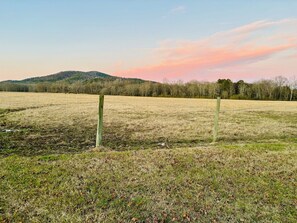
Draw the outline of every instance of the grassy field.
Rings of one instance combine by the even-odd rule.
[[[249,101],[222,100],[221,105],[219,138],[217,144],[211,144],[214,112],[216,101],[205,99],[151,98],[112,96],[106,96],[104,111],[104,131],[102,148],[94,148],[97,119],[98,96],[90,95],[19,93],[8,93],[0,92],[0,222],[242,222],[297,222],[297,102]]]

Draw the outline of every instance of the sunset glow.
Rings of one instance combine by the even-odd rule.
[[[257,79],[259,75],[272,76],[286,72],[291,73],[295,71],[297,67],[297,63],[288,71],[283,68],[283,61],[274,63],[275,60],[286,59],[286,64],[294,64],[296,58],[293,57],[297,55],[297,19],[287,19],[278,21],[259,21],[230,30],[218,33],[201,40],[193,41],[168,41],[161,44],[155,51],[156,56],[162,58],[158,63],[118,72],[117,75],[123,74],[127,77],[142,77],[146,79],[162,80],[162,78],[171,79],[191,80],[198,79],[215,80],[223,76],[227,78],[238,79]],[[261,67],[263,62],[270,63],[266,70],[259,71],[257,67]],[[234,75],[234,69],[240,69],[241,71]]]
[[[17,79],[23,79],[27,77],[46,75],[64,70],[99,71],[122,77],[134,77],[157,81],[177,81],[204,80],[211,81],[221,78],[242,79],[250,81],[282,75],[286,76],[295,75],[297,68],[297,18],[293,16],[297,9],[297,3],[292,1],[285,2],[281,1],[263,1],[259,3],[249,4],[237,1],[209,3],[194,1],[173,2],[169,1],[155,2],[140,1],[136,2],[99,3],[95,1],[85,4],[79,1],[74,4],[70,1],[57,2],[53,4],[46,2],[27,1],[23,3],[0,2],[0,24],[2,28],[0,32],[0,51],[0,80]],[[239,11],[235,13],[227,6],[231,5]],[[78,15],[84,11],[84,18]],[[205,15],[204,11],[208,12],[211,17]],[[287,7],[280,7],[285,3]],[[263,8],[267,9],[263,14]]]

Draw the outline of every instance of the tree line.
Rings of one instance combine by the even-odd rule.
[[[242,99],[265,100],[297,100],[297,81],[295,77],[290,79],[282,76],[278,76],[273,79],[265,79],[257,81],[253,83],[248,83],[242,80],[233,83],[230,79],[220,79],[215,82],[208,82],[192,81],[185,83],[180,81],[173,83],[161,83],[146,81],[143,82],[120,79],[104,81],[103,80],[79,81],[73,83],[61,82],[56,82],[52,83],[48,82],[36,83],[35,84],[31,83],[3,82],[0,85],[0,91],[33,92],[73,93],[77,94],[80,93],[114,95],[137,96],[170,97],[204,98],[215,98],[219,96],[224,99]]]

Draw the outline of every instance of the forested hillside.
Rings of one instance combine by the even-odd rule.
[[[93,71],[88,72],[74,71],[63,71],[65,72],[60,72],[58,73],[45,76],[29,78],[21,81],[16,81],[14,82],[25,83],[32,83],[49,82],[66,81],[64,82],[72,83],[77,81],[88,80],[98,78],[107,79],[105,78],[111,79],[115,79],[117,78],[101,72]]]
[[[252,83],[248,83],[242,80],[233,83],[230,79],[220,79],[215,82],[205,82],[193,81],[185,83],[181,82],[169,83],[160,83],[131,78],[121,78],[94,71],[90,72],[68,71],[43,77],[31,78],[20,81],[8,81],[0,82],[0,91],[31,92],[76,93],[99,94],[101,93],[109,95],[147,96],[174,97],[205,98],[213,98],[220,96],[225,99],[244,99],[267,100],[297,100],[297,83],[296,78],[288,79],[282,76],[278,76],[272,80],[265,79]]]

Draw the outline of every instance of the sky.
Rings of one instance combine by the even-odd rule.
[[[242,79],[248,81],[253,81],[265,78],[272,78],[279,75],[289,77],[297,74],[297,0],[291,0],[191,0],[178,1],[174,0],[86,0],[0,0],[0,80],[18,80],[30,77],[46,75],[68,70],[93,71],[98,71],[121,77],[134,77],[162,82],[167,81],[172,82],[180,80],[185,82],[193,80],[206,81],[213,81],[219,78],[229,78],[235,81]]]

